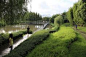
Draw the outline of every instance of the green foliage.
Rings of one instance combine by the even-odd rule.
[[[63,23],[68,23],[69,22],[67,18],[67,12],[63,12],[62,15],[63,19]]]
[[[70,25],[76,24],[81,26],[85,24],[86,22],[86,1],[84,0],[79,0],[78,2],[74,4],[73,8],[70,8],[67,14],[67,17],[70,23]]]
[[[24,57],[29,53],[33,50],[31,49],[34,49],[36,46],[37,45],[39,44],[49,36],[49,31],[45,30],[41,30],[43,31],[39,31],[35,33],[29,38],[21,44],[10,53],[7,55],[3,57]]]
[[[54,28],[49,29],[49,33],[51,33],[55,32],[59,30],[59,27],[57,26],[52,27]]]
[[[40,14],[32,12],[27,12],[24,17],[25,20],[26,18],[26,21],[35,21],[42,20],[42,16]]]
[[[70,26],[70,23],[65,23],[61,25],[68,27]]]
[[[46,40],[40,45],[38,45],[31,53],[27,53],[29,54],[25,57],[86,57],[86,40],[79,34],[75,32],[72,28],[68,27],[61,27],[59,31],[50,35],[50,37]]]
[[[61,15],[59,16],[57,16],[54,21],[54,25],[60,27],[60,26],[63,22],[63,19]]]
[[[2,34],[4,33],[0,34],[0,46],[4,45],[4,44],[8,43],[9,38],[9,34],[8,33],[6,34]],[[26,30],[22,30],[24,31],[14,32],[13,34],[13,38],[14,40],[19,38],[20,37],[24,34],[26,34]]]
[[[77,21],[76,11],[78,8],[78,3],[75,3],[73,7],[73,18],[74,16],[73,20],[75,23],[76,25],[77,23],[78,19]]]
[[[76,34],[73,29],[72,29],[69,27],[61,27],[61,29],[57,32],[54,33],[50,35],[50,37],[46,40],[40,45],[38,45],[31,53],[27,53],[29,54],[25,57],[69,57],[69,49],[71,44],[76,41],[77,37],[76,39]]]
[[[54,27],[54,24],[52,23],[49,24],[53,27]]]
[[[21,20],[24,15],[25,12],[27,12],[26,6],[28,2],[32,1],[30,0],[0,0],[0,19],[3,19],[6,24],[14,24],[19,21]]]
[[[70,50],[70,57],[86,57],[86,40],[79,34],[77,34],[78,40],[71,45]]]
[[[50,17],[43,17],[42,20],[45,21],[50,21]]]
[[[79,25],[83,25],[84,24],[86,19],[85,20],[86,16],[85,17],[86,12],[85,14],[86,10],[85,7],[86,9],[86,4],[81,4],[83,5],[80,5],[78,9],[77,9],[75,13],[76,15],[76,19],[74,19],[75,23]]]
[[[79,26],[76,28],[83,32],[86,32],[86,27],[81,27]]]
[[[73,25],[73,9],[71,7],[67,13],[67,17],[69,21],[71,26]]]
[[[61,14],[56,14],[52,16],[50,20],[51,23],[54,23],[54,19]]]
[[[0,27],[7,25],[6,24],[4,21],[5,20],[0,20]]]

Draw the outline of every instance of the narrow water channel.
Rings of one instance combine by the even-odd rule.
[[[32,35],[31,34],[27,34],[22,37],[14,41],[13,48],[14,49],[15,48],[28,38]],[[0,53],[0,57],[1,57],[9,53],[10,51],[9,45],[7,44],[6,43],[6,47],[2,49],[2,51]]]
[[[25,35],[24,36],[19,38],[15,40],[13,46],[13,50],[15,48],[28,38],[33,34],[27,34]],[[0,57],[1,57],[8,54],[10,51],[10,50],[8,42],[5,46],[5,47],[0,48]],[[36,25],[32,26],[34,25],[29,25],[30,29],[33,30],[34,34],[36,31],[42,30],[40,29],[43,29],[43,25]],[[21,30],[19,29],[21,28],[22,29],[26,28],[25,29],[27,28],[27,24],[26,26],[22,26],[25,28],[22,28],[21,27],[19,28],[18,29],[18,25],[17,28],[16,27],[14,31],[19,30],[17,29]],[[13,29],[11,29],[9,30],[8,28],[7,32],[5,29],[6,33],[7,33]],[[48,27],[48,29],[52,27],[48,26],[47,29]],[[7,27],[6,26],[6,28],[7,28]],[[3,30],[4,30],[4,29],[3,28]]]
[[[10,33],[15,32],[16,32],[23,29],[27,29],[28,25],[15,25],[11,26],[7,26],[0,28],[0,33],[7,33],[12,32]],[[20,42],[21,43],[31,36],[33,34],[28,34],[24,35],[24,36],[19,38],[15,40],[13,45],[13,49],[17,47],[19,44],[20,46]],[[0,48],[0,57],[1,57],[9,53],[10,51],[9,45],[8,42],[5,46]],[[43,25],[29,25],[30,29],[34,32],[36,32],[36,31],[41,29],[42,27],[43,29]]]
[[[17,32],[21,30],[27,29],[28,25],[7,25],[9,26],[1,27],[0,28],[0,33],[11,33],[9,32],[13,33],[11,32]],[[39,28],[43,27],[43,25],[29,25],[30,29],[30,30],[34,31],[38,29]]]

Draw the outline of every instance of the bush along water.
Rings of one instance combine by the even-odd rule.
[[[0,20],[0,27],[2,27],[6,25],[6,23],[2,20]]]
[[[8,33],[6,34],[1,33],[0,36],[0,47],[3,46],[5,46],[3,45],[9,42],[9,34]],[[15,32],[13,34],[13,40],[18,39],[20,37],[22,37],[22,35],[27,33],[27,31],[25,30],[21,30],[23,31]],[[30,33],[32,33],[31,30]]]
[[[25,41],[22,43],[16,48],[12,51],[10,51],[12,52],[7,55],[3,57],[24,57],[33,50],[36,46],[37,45],[41,43],[43,42],[41,41],[44,41],[47,37],[48,39],[49,33],[49,31],[47,30],[43,30],[39,31],[35,33]]]

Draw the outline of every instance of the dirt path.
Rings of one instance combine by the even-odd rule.
[[[85,39],[86,41],[86,32],[84,32],[78,29],[73,28],[73,29],[82,35]]]

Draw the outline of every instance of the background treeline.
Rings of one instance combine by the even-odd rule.
[[[11,24],[15,24],[19,22],[21,20],[22,20],[23,15],[24,17],[25,12],[27,12],[26,6],[29,1],[30,3],[30,0],[0,0],[0,26],[2,26],[8,24],[8,25]]]
[[[77,0],[79,1],[72,6],[74,7],[72,7],[66,12],[60,13],[62,14],[57,14],[53,15],[50,19],[51,23],[56,23],[57,22],[58,24],[58,21],[55,21],[55,19],[59,19],[60,22],[60,20],[58,16],[63,17],[61,18],[62,20],[62,24],[65,23],[70,23],[71,26],[76,25],[82,26],[86,26],[86,1],[84,0]]]
[[[43,17],[42,20],[45,21],[50,21],[50,17]]]
[[[55,24],[53,25],[57,26],[55,25],[59,26],[64,23],[69,23],[69,21],[67,17],[67,12],[62,12],[64,13],[58,14],[53,15],[50,19],[51,24]]]
[[[24,17],[24,21],[35,21],[42,20],[42,16],[40,14],[33,12],[27,12]]]

